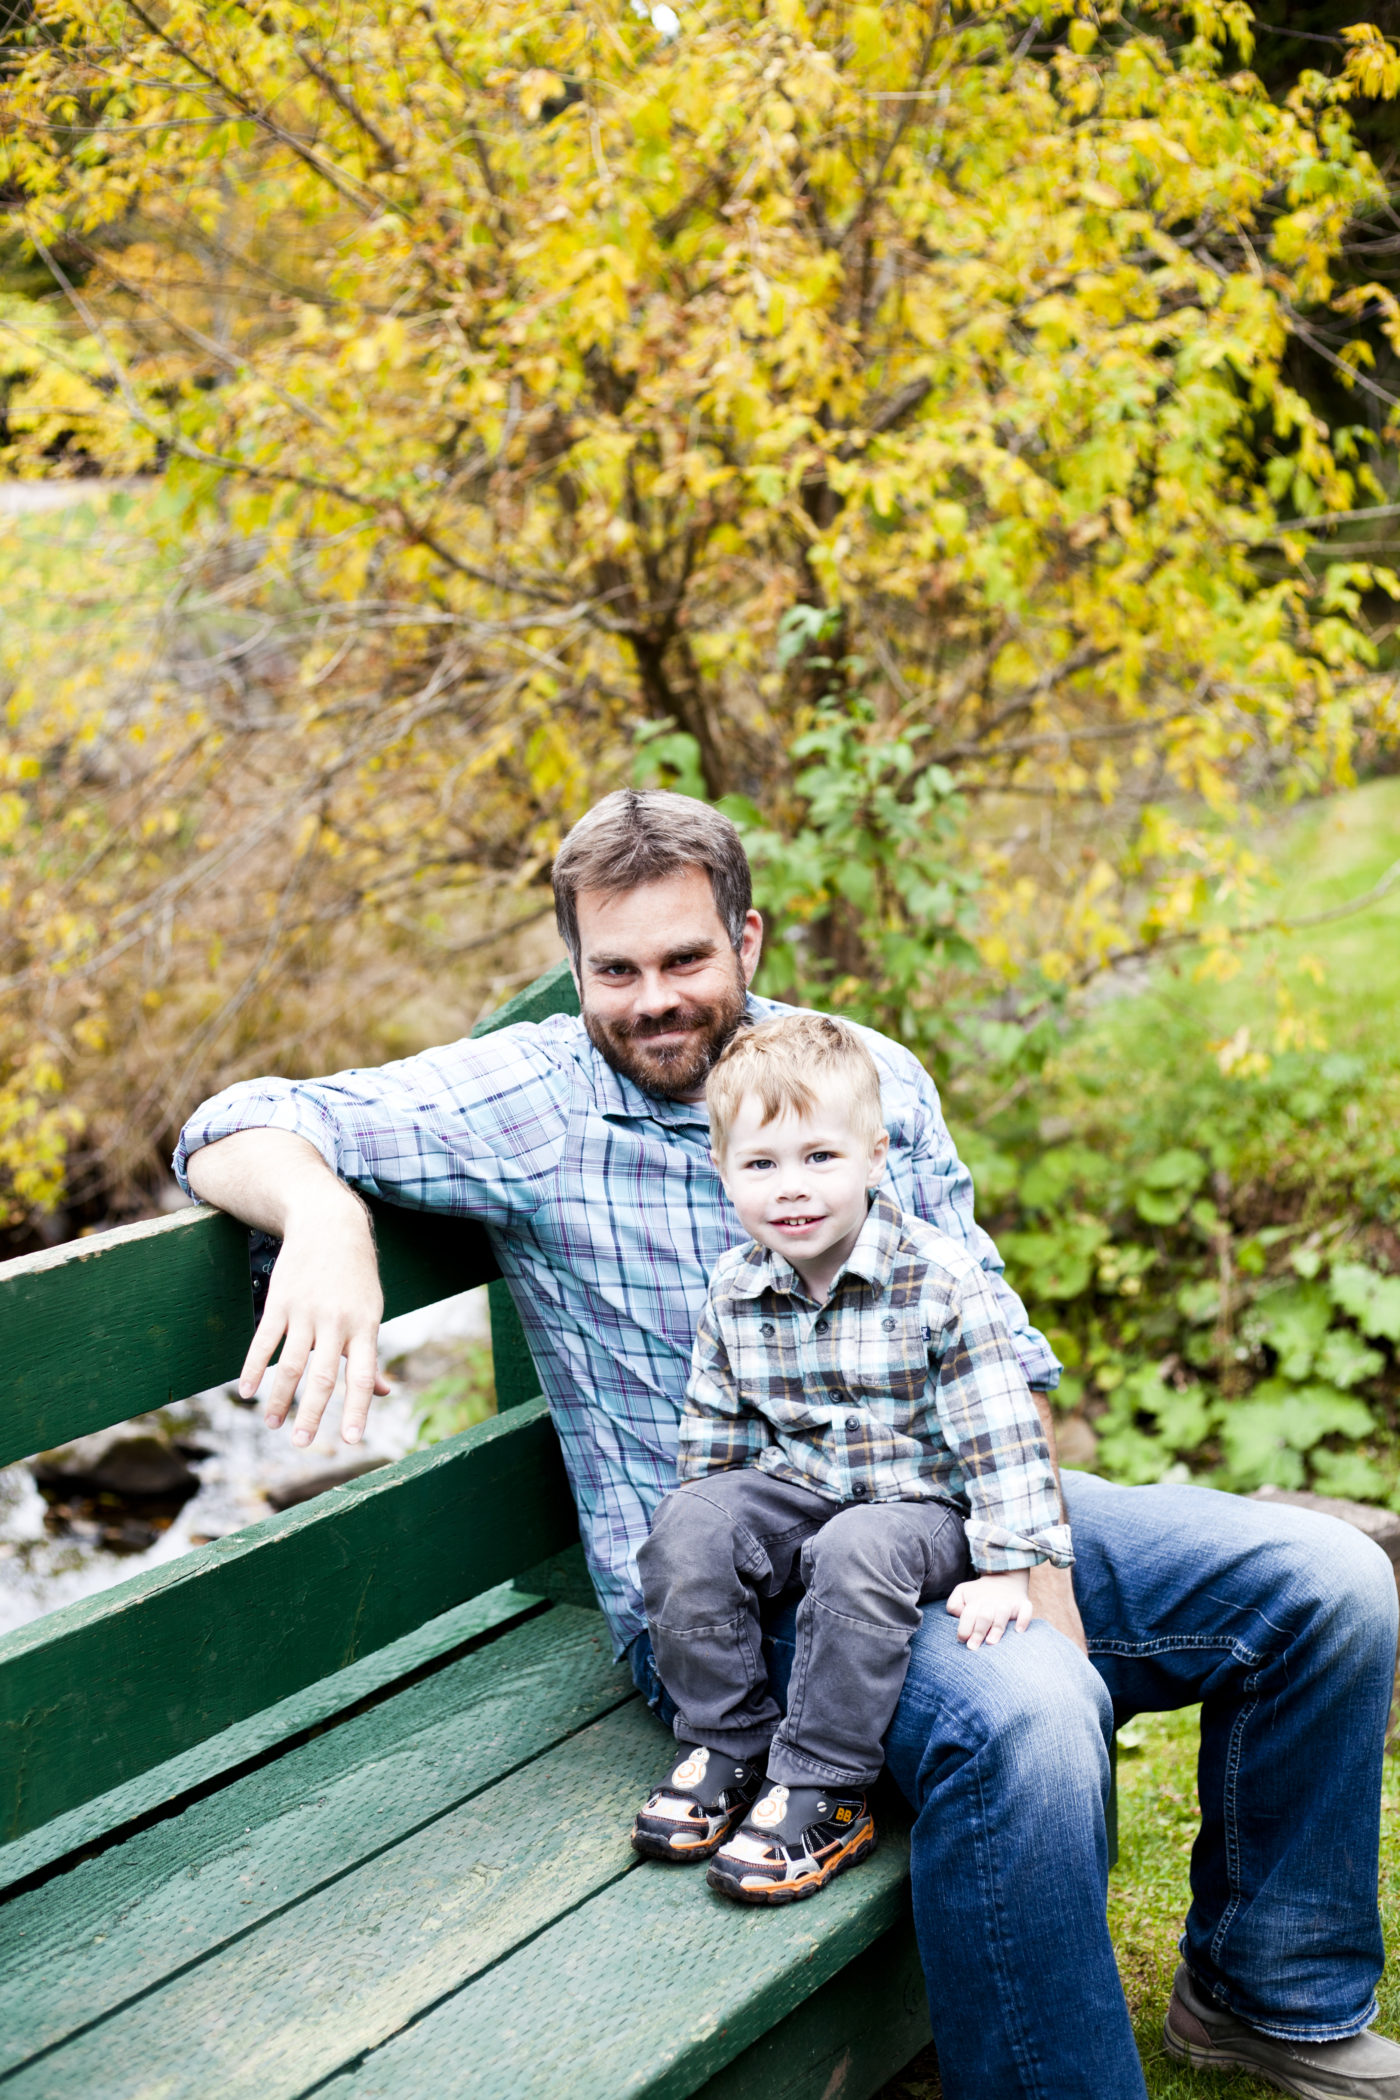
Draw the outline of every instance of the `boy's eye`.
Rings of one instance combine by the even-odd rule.
[[[771,1169],[775,1163],[770,1159],[765,1158],[752,1159],[747,1163],[750,1170],[764,1170]]]
[[[808,1155],[810,1163],[821,1164],[830,1162],[836,1155],[828,1150],[817,1150]]]

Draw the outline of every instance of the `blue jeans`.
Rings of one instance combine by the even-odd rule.
[[[937,1606],[925,1613],[886,1748],[888,1766],[915,1811],[912,1862],[914,1912],[946,2100],[1143,2100],[1145,2087],[1105,1920],[1110,1733],[1136,1713],[1202,1703],[1201,1812],[1183,1954],[1209,1996],[1269,2034],[1318,2040],[1354,2034],[1371,2021],[1384,1957],[1377,1904],[1381,1764],[1396,1652],[1396,1586],[1388,1558],[1357,1530],[1307,1511],[1184,1487],[1121,1488],[1084,1474],[1064,1476],[1076,1556],[1075,1585],[1091,1661],[1042,1622],[971,1654],[956,1642],[954,1621]],[[782,1665],[783,1629],[774,1627],[775,1664]]]

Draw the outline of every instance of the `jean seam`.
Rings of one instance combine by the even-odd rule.
[[[1226,1759],[1222,1809],[1225,1860],[1230,1897],[1223,1910],[1211,1943],[1212,1959],[1219,1968],[1226,1937],[1240,1906],[1243,1896],[1238,1819],[1238,1776],[1242,1759],[1243,1739],[1247,1724],[1257,1708],[1260,1672],[1247,1679],[1242,1689],[1244,1696],[1232,1730]]]
[[[1261,1671],[1273,1659],[1241,1642],[1212,1635],[1187,1636],[1183,1635],[1140,1642],[1117,1641],[1105,1639],[1090,1639],[1087,1644],[1089,1654],[1115,1655],[1127,1658],[1146,1658],[1174,1653],[1217,1651],[1230,1654],[1238,1661]]]

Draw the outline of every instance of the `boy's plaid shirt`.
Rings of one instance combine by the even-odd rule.
[[[972,1560],[984,1574],[1072,1560],[1045,1438],[990,1277],[965,1249],[879,1193],[827,1303],[817,1306],[785,1258],[754,1243],[732,1249],[717,1264],[699,1322],[680,1433],[678,1468],[682,1481],[749,1465],[843,1503],[946,1499],[963,1509]]]
[[[189,1153],[238,1130],[269,1127],[303,1136],[353,1186],[408,1207],[473,1217],[483,1222],[514,1298],[560,1436],[593,1579],[620,1650],[645,1626],[634,1561],[657,1503],[674,1484],[677,1432],[696,1326],[712,1267],[743,1235],[711,1163],[706,1109],[647,1096],[607,1065],[577,1018],[560,1016],[432,1050],[404,1061],[306,1082],[262,1078],[237,1084],[203,1105],[186,1124],[174,1162],[183,1187]],[[891,1149],[885,1182],[903,1208],[935,1223],[987,1270],[1028,1378],[1045,1387],[1058,1382],[1057,1361],[1001,1276],[997,1249],[973,1220],[971,1181],[947,1134],[934,1085],[910,1053],[872,1031],[861,1031],[879,1066]],[[749,1014],[757,1021],[792,1009],[751,996]]]

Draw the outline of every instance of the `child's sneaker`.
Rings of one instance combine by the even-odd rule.
[[[645,1857],[676,1862],[708,1859],[741,1822],[762,1788],[762,1768],[699,1745],[683,1745],[681,1759],[651,1794],[636,1817],[631,1835],[632,1846]]]
[[[721,1846],[706,1876],[711,1887],[737,1901],[756,1904],[779,1904],[799,1900],[819,1892],[834,1876],[863,1859],[876,1845],[876,1828],[863,1793],[771,1784],[734,1837]]]

